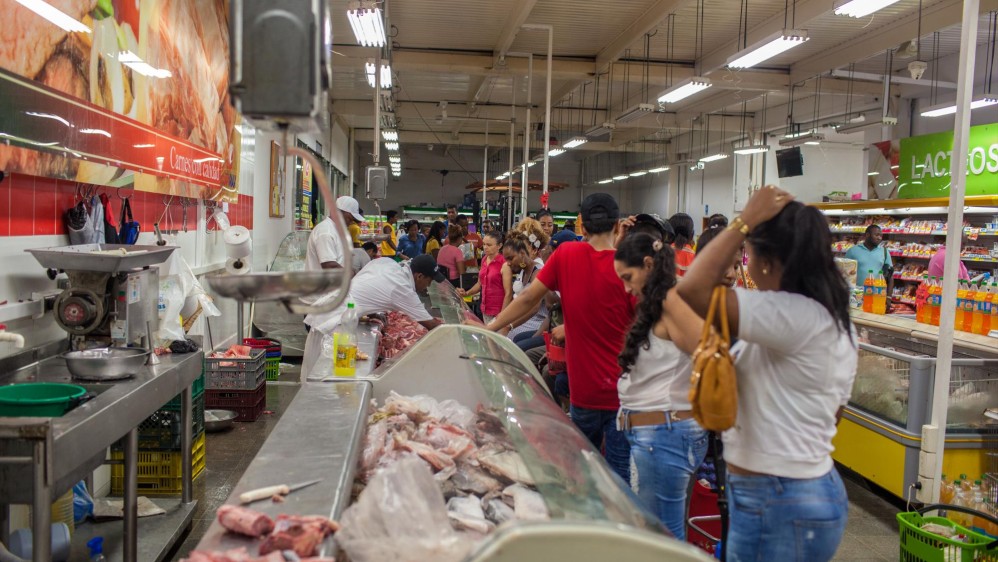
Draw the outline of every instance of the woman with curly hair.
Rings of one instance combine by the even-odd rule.
[[[539,221],[526,217],[508,233],[503,249],[503,254],[506,262],[503,268],[504,283],[508,281],[513,299],[531,284],[544,263],[539,256],[539,252],[548,245],[548,237]],[[547,309],[543,300],[531,312],[510,323],[508,337],[515,342],[521,334],[533,335],[540,327],[547,315]]]
[[[651,512],[655,514],[677,539],[685,541],[685,514],[689,482],[707,454],[708,434],[693,418],[688,396],[692,368],[689,355],[695,350],[704,322],[675,292],[676,274],[673,248],[648,234],[638,233],[624,238],[616,251],[614,266],[627,291],[639,298],[635,317],[618,360],[623,372],[618,382],[620,405],[619,424],[628,439],[637,473],[637,494]]]

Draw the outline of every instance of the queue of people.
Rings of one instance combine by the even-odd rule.
[[[687,491],[708,451],[709,434],[694,418],[690,401],[692,364],[715,286],[732,287],[721,306],[729,322],[737,380],[737,424],[717,437],[717,451],[727,465],[726,491],[731,517],[724,547],[727,560],[831,560],[843,535],[848,509],[844,487],[830,457],[839,414],[848,399],[856,369],[857,342],[848,311],[850,289],[834,264],[827,223],[818,210],[795,202],[789,193],[769,186],[754,194],[739,217],[711,216],[698,239],[691,216],[679,213],[665,220],[651,213],[622,217],[616,201],[609,194],[592,194],[583,201],[577,222],[558,231],[548,210],[523,220],[504,235],[488,222],[479,234],[468,231],[468,220],[450,206],[447,220],[431,223],[425,235],[415,220],[397,228],[397,214],[385,223],[385,234],[403,233],[378,247],[360,249],[372,258],[394,250],[395,259],[408,262],[402,275],[377,258],[360,271],[373,281],[374,270],[393,273],[392,291],[383,291],[386,301],[365,306],[390,308],[389,298],[416,306],[407,289],[422,290],[432,281],[453,283],[460,296],[477,296],[480,314],[487,329],[506,335],[535,360],[576,426],[604,455],[613,472],[633,486],[640,501],[679,539],[685,538]],[[310,261],[325,267],[336,261],[335,252],[314,249],[309,240]],[[565,363],[544,359],[551,345],[564,349]],[[316,245],[336,235],[317,227]],[[347,200],[337,210],[352,218],[354,206]],[[865,250],[877,258],[875,232]],[[461,278],[474,273],[476,281],[468,288]],[[333,322],[314,319],[322,332]],[[759,290],[745,289],[749,278]]]

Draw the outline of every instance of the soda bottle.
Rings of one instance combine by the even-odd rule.
[[[939,326],[940,322],[942,283],[942,277],[935,277],[932,284],[929,289],[930,301],[930,325]]]
[[[347,310],[343,315],[339,325],[334,334],[335,353],[334,358],[334,375],[341,377],[352,377],[356,375],[357,335],[358,317],[353,303],[348,303]]]
[[[964,314],[963,331],[970,333],[973,333],[973,322],[977,296],[977,289],[973,284],[966,282],[967,294],[963,302]]]
[[[928,288],[929,282],[928,275],[924,274],[916,292],[916,319],[918,323],[930,324],[930,307],[928,301]]]
[[[987,335],[992,328],[992,324],[991,320],[993,304],[993,295],[992,288],[983,283],[978,287],[973,320],[973,333],[980,335]]]
[[[998,330],[998,282],[993,281],[990,286],[990,291],[991,297],[990,302],[991,306],[989,332],[991,331]]]
[[[887,285],[886,280],[882,273],[877,273],[874,282],[873,313],[876,314],[885,315],[887,311],[887,307],[886,303],[887,299]]]
[[[965,323],[965,308],[964,304],[968,297],[968,289],[965,281],[961,280],[959,283],[957,294],[954,327],[958,331],[963,331]]]
[[[982,513],[986,513],[987,506],[985,505],[983,496],[980,489],[981,487],[981,480],[976,480],[973,493],[969,503],[971,508]],[[985,530],[987,519],[976,515],[971,516],[971,523],[974,529],[982,532]]]
[[[869,270],[867,275],[864,280],[863,312],[873,313],[873,305],[875,289],[873,271]]]

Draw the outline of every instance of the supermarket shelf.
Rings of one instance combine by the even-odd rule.
[[[920,323],[913,319],[899,317],[891,315],[877,315],[853,309],[850,316],[857,325],[868,326],[897,333],[924,341],[937,342],[939,334],[939,327]],[[957,331],[954,335],[954,347],[967,349],[986,354],[986,357],[998,357],[998,338]]]
[[[947,231],[943,230],[939,230],[928,232],[882,229],[883,234],[907,235],[916,236],[946,236]],[[846,228],[832,228],[831,231],[834,234],[864,234],[867,226],[862,227]],[[998,236],[998,230],[982,230],[977,232],[977,236]],[[972,235],[972,229],[964,229],[964,235]]]

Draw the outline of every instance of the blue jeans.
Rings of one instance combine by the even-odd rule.
[[[690,481],[698,467],[703,463],[708,447],[708,434],[693,418],[659,425],[634,427],[626,432],[637,471],[637,494],[646,508],[656,515],[670,532],[680,541],[685,541],[687,494]]]
[[[513,341],[521,350],[525,351],[539,347],[545,346],[545,342],[543,336],[535,336],[527,332],[516,337]]]
[[[727,560],[731,562],[779,561],[792,562],[824,562],[832,559],[842,538],[846,526],[848,507],[846,491],[837,471],[833,468],[828,474],[814,479],[794,479],[771,476],[747,476],[728,474],[728,492],[730,516],[730,527],[726,544]]]
[[[611,469],[622,478],[625,484],[630,482],[630,453],[628,444],[623,432],[619,431],[616,426],[617,411],[613,410],[599,410],[578,407],[570,404],[570,417],[583,434],[588,438],[597,450],[603,451],[604,456]]]

